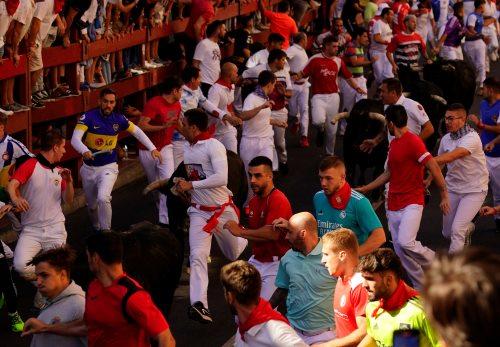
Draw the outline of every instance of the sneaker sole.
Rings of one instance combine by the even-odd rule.
[[[188,317],[192,320],[194,320],[204,324],[208,324],[213,322],[212,318],[206,315],[205,315],[192,306],[190,308],[189,306]]]

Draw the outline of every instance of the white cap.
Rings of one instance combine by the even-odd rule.
[[[380,3],[382,4],[378,5],[378,8],[375,14],[376,16],[380,16],[383,9],[385,8],[389,8],[389,5],[386,3]]]

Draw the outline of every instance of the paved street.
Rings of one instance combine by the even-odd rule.
[[[176,294],[174,304],[169,321],[178,346],[222,346],[235,332],[236,327],[222,296],[222,290],[218,280],[219,268],[225,263],[214,241],[212,262],[209,266],[210,277],[209,294],[209,305],[215,320],[213,325],[204,325],[188,320],[186,312],[188,301],[188,281],[185,273]],[[317,167],[322,155],[314,145],[307,149],[298,148],[298,136],[289,136],[288,141],[290,172],[289,177],[277,179],[277,186],[284,191],[291,201],[294,212],[312,209],[312,196],[320,188],[317,176]],[[117,230],[124,230],[131,224],[146,220],[155,222],[151,197],[143,198],[141,192],[146,182],[142,180],[116,191],[113,195],[113,227]],[[447,243],[441,235],[441,215],[438,205],[438,193],[433,191],[430,205],[425,208],[421,226],[420,239],[431,248],[437,250],[447,248]],[[67,226],[70,244],[81,252],[84,238],[90,227],[86,212],[83,208],[67,218]],[[476,232],[473,236],[473,244],[487,247],[496,252],[500,252],[500,235],[495,233],[493,219],[478,219]],[[2,310],[0,314],[0,346],[29,346],[29,339],[23,339],[9,332],[6,311]],[[17,279],[20,299],[20,311],[23,318],[29,318],[29,309],[34,292],[33,286]],[[385,225],[385,218],[383,206],[377,211]],[[247,251],[242,258],[246,259],[249,255]],[[477,111],[477,102],[472,111]],[[490,196],[487,202],[491,202]]]

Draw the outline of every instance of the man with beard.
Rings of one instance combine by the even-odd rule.
[[[261,289],[261,278],[257,269],[250,264],[242,260],[238,260],[224,266],[221,270],[220,277],[223,288],[226,301],[229,304],[232,314],[237,317],[238,327],[238,331],[236,335],[234,346],[239,347],[259,347],[264,346],[289,347],[303,347],[307,346],[297,335],[295,331],[291,328],[287,319],[278,312],[273,310],[271,306],[264,298],[260,297]]]
[[[435,180],[440,192],[441,198],[440,207],[445,215],[449,210],[449,199],[445,181],[437,162],[427,150],[421,138],[410,131],[407,125],[408,117],[404,107],[400,105],[392,105],[387,108],[386,113],[387,126],[391,135],[396,137],[390,142],[386,171],[372,182],[365,186],[355,189],[359,192],[365,193],[389,182],[389,187],[387,201],[387,216],[389,229],[391,233],[395,250],[398,255],[414,286],[419,290],[423,279],[423,267],[428,266],[434,257],[434,251],[422,245],[416,238],[420,225],[424,204],[424,184],[423,179],[424,167],[428,169]]]
[[[148,292],[124,272],[122,263],[123,247],[121,236],[114,232],[104,232],[94,234],[88,238],[86,250],[89,267],[96,278],[89,285],[86,298],[84,317],[67,323],[53,322],[48,324],[36,319],[27,320],[24,335],[43,333],[66,336],[88,336],[88,347],[108,347],[112,346],[133,347],[151,347],[150,339],[156,340],[159,347],[170,347],[175,346],[175,341],[172,335],[168,324],[160,311],[154,304]]]
[[[359,251],[360,255],[366,255],[382,245],[386,240],[385,233],[379,219],[369,201],[365,196],[352,189],[346,179],[346,171],[344,163],[339,157],[333,156],[328,156],[323,159],[319,166],[319,174],[322,191],[316,193],[313,201],[315,214],[318,224],[319,235],[322,236],[328,232],[340,228],[348,228],[354,232],[360,245]]]
[[[81,116],[72,135],[71,144],[75,150],[83,156],[83,163],[80,170],[83,187],[92,224],[95,230],[111,230],[112,211],[111,200],[111,193],[118,175],[117,153],[115,149],[118,141],[118,136],[121,131],[127,131],[137,139],[150,153],[153,158],[161,162],[162,156],[155,146],[142,130],[131,122],[122,114],[114,110],[116,105],[116,92],[106,87],[100,93],[100,107],[89,111]],[[81,140],[86,134],[84,142]]]
[[[279,261],[290,248],[285,239],[285,233],[278,229],[273,228],[272,223],[279,218],[287,220],[293,215],[290,203],[284,193],[275,188],[273,181],[272,161],[268,158],[263,156],[259,156],[252,159],[249,164],[248,173],[251,188],[254,194],[249,203],[248,225],[249,229],[242,228],[233,220],[226,222],[224,228],[228,229],[234,236],[241,237],[253,241],[252,248],[252,255],[249,261],[259,271],[262,283],[261,297],[268,300],[276,289],[275,280],[279,265]]]
[[[313,215],[307,212],[302,212],[292,216],[289,221],[278,219],[273,226],[287,228],[286,239],[292,247],[281,259],[275,283],[277,288],[270,300],[271,307],[275,308],[286,299],[287,317],[291,325],[302,339],[309,345],[329,341],[335,337],[334,328],[332,299],[334,290],[337,280],[331,276],[321,262],[322,254],[322,241],[318,236],[317,223]]]
[[[397,255],[391,249],[381,248],[366,256],[360,261],[359,269],[364,279],[364,286],[368,292],[369,302],[366,309],[367,325],[367,334],[358,346],[364,347],[373,346],[393,346],[393,335],[396,330],[419,330],[420,346],[439,346],[438,337],[431,327],[423,309],[418,292],[409,286],[402,280],[403,270],[401,263]]]

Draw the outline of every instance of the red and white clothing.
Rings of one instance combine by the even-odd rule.
[[[208,38],[206,38],[199,42],[196,47],[193,59],[200,62],[200,74],[202,83],[210,84],[214,84],[219,78],[221,69],[221,52],[218,43]]]
[[[148,179],[149,183],[161,179],[166,179],[170,177],[174,170],[174,162],[172,141],[172,137],[175,130],[175,124],[165,129],[153,132],[147,132],[146,134],[155,146],[161,152],[162,161],[151,157],[151,152],[141,143],[139,143],[139,159]],[[145,104],[142,116],[150,119],[150,124],[158,126],[174,120],[178,120],[181,112],[181,106],[179,102],[169,104],[163,96],[156,96],[151,99]],[[157,207],[159,214],[159,222],[163,224],[169,224],[167,204],[167,196],[161,193],[157,193]]]
[[[210,253],[212,235],[214,235],[223,254],[231,261],[236,260],[245,248],[248,240],[233,236],[228,230],[223,229],[223,225],[230,220],[239,221],[238,213],[231,199],[232,193],[227,187],[228,173],[228,167],[226,149],[218,140],[209,138],[204,140],[200,140],[193,144],[186,143],[184,149],[184,162],[189,180],[193,186],[191,193],[191,206],[188,210],[190,221],[189,235],[190,255],[190,298],[191,304],[200,301],[208,308],[208,299],[207,295],[208,279],[207,259]]]
[[[411,99],[401,95],[397,101],[395,105],[402,105],[405,109],[408,117],[407,124],[409,131],[416,135],[420,135],[422,127],[425,123],[429,122],[430,120],[425,110],[421,104]],[[390,142],[395,137],[388,133],[388,138]],[[384,108],[388,108],[388,105],[385,105]]]
[[[345,282],[340,278],[338,279],[334,293],[333,304],[335,315],[336,338],[341,338],[350,334],[358,328],[356,320],[356,317],[364,317],[366,314],[366,305],[368,301],[368,295],[367,291],[363,286],[364,280],[360,273],[355,273],[352,278],[351,278]]]
[[[25,265],[40,251],[63,245],[66,241],[65,218],[61,208],[62,198],[66,185],[60,174],[61,168],[50,164],[40,153],[36,158],[29,158],[16,169],[11,178],[16,180],[21,184],[19,189],[21,196],[27,200],[29,204],[28,211],[21,213],[21,221],[22,229],[14,256],[14,268],[24,276],[34,275],[34,266]]]
[[[310,78],[312,96],[311,103],[311,108],[312,124],[326,130],[326,151],[329,156],[334,154],[337,125],[330,124],[333,117],[338,113],[340,101],[339,96],[338,78],[339,74],[346,79],[353,77],[340,57],[326,57],[323,53],[319,53],[310,58],[309,62],[303,71],[303,75]]]
[[[375,42],[374,37],[376,34],[380,34],[380,38],[385,42],[391,42],[393,35],[390,25],[383,20],[381,19],[375,21],[372,29],[370,32],[371,43],[370,46],[370,56],[379,58],[374,62],[372,63],[374,74],[375,80],[378,86],[380,85],[384,79],[395,77],[392,71],[392,67],[386,55],[387,45]]]
[[[396,1],[391,7],[394,13],[393,21],[393,25],[394,33],[398,33],[403,32],[406,28],[405,24],[404,23],[404,19],[410,12],[410,7],[408,3],[401,3],[400,1]]]
[[[260,50],[255,53],[249,57],[245,65],[248,68],[252,68],[259,65],[268,63],[269,51],[266,47],[265,49]],[[289,65],[287,61],[285,64],[285,70],[290,70]]]
[[[393,238],[394,248],[410,278],[414,287],[420,289],[423,278],[423,272],[422,267],[428,266],[434,257],[434,252],[415,239],[420,226],[424,201],[424,186],[423,182],[424,166],[432,157],[419,137],[408,130],[399,138],[394,139],[390,142],[387,165],[391,175],[389,185],[387,208],[387,214],[389,229]]]
[[[393,57],[396,64],[405,66],[410,67],[417,67],[419,63],[420,54],[426,51],[426,45],[422,37],[416,32],[409,34],[404,32],[400,32],[395,35],[392,39],[390,43],[387,48],[387,52],[393,53]]]
[[[233,107],[233,103],[235,98],[235,89],[234,85],[225,83],[225,82],[219,79],[209,90],[207,99],[213,104],[228,114]],[[237,153],[237,131],[235,127],[230,124],[219,119],[212,118],[210,119],[210,124],[215,126],[214,138],[220,141],[224,145],[227,150]]]
[[[295,117],[299,117],[301,136],[308,136],[309,114],[309,90],[310,84],[307,78],[303,78],[293,82],[293,94],[289,101],[289,115]],[[291,73],[297,73],[303,70],[307,64],[309,59],[305,50],[303,47],[297,44],[294,44],[288,48],[286,52],[289,60],[290,70]]]
[[[243,121],[242,130],[242,137],[240,143],[240,156],[245,166],[246,171],[248,168],[248,164],[255,156],[265,156],[273,161],[273,170],[278,170],[278,165],[277,156],[273,139],[274,132],[270,123],[271,115],[271,108],[266,108],[259,111],[255,116],[250,119]],[[251,110],[264,104],[267,100],[265,97],[252,93],[247,96],[244,102],[243,111]]]
[[[255,241],[252,244],[252,255],[248,262],[256,267],[261,275],[262,283],[261,296],[268,301],[276,289],[275,280],[279,265],[279,260],[290,248],[284,233],[280,233],[278,241],[263,241],[259,242]],[[287,220],[292,216],[292,209],[289,201],[282,191],[274,188],[267,197],[263,197],[256,195],[249,201],[248,208],[249,212],[248,219],[248,223],[249,229],[255,230],[263,227],[272,225],[273,221],[279,218],[283,218]]]

